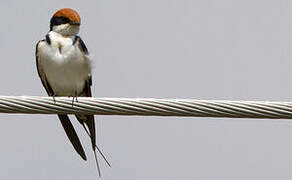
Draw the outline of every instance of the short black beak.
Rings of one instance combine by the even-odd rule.
[[[75,25],[79,26],[80,24],[80,22],[72,22],[68,23],[71,25]]]

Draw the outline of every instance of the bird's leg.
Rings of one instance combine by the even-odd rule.
[[[72,96],[73,100],[72,98],[72,108],[74,104],[74,96]]]
[[[56,94],[55,93],[52,95],[54,103],[56,103],[55,96],[56,98]]]
[[[78,101],[77,96],[77,92],[76,90],[74,96],[71,97],[73,97],[72,102],[72,108],[74,104],[74,99],[75,97],[77,103]]]
[[[77,95],[77,91],[75,91],[75,97],[77,104],[78,102]]]

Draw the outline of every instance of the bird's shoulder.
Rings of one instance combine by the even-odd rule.
[[[73,39],[73,45],[75,45],[76,44],[79,48],[85,55],[89,55],[89,52],[84,42],[80,36],[76,35],[75,35]]]
[[[52,41],[49,35],[50,34],[46,34],[45,38],[41,40],[38,41],[36,45],[35,52],[35,54],[36,56],[40,54],[44,48],[51,46]]]
[[[36,45],[35,55],[36,61],[36,65],[38,74],[45,89],[49,96],[50,94],[50,96],[54,95],[54,93],[50,85],[47,80],[43,67],[41,62],[40,55],[39,55],[41,51],[40,50],[41,48],[40,47],[44,44],[42,43],[46,43],[46,41],[44,38],[43,40],[39,40]]]

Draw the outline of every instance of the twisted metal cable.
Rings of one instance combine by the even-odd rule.
[[[78,102],[74,101],[72,105],[72,98],[64,97],[56,97],[55,100],[51,97],[14,96],[0,96],[0,113],[15,113],[38,114],[88,114],[111,115],[129,115],[152,116],[186,116],[209,117],[258,118],[281,119],[292,119],[292,102],[276,102],[254,101],[238,101],[216,100],[175,99],[162,99],[140,98],[94,98],[78,97]]]

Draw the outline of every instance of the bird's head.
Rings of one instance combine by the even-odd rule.
[[[69,8],[63,8],[65,9],[61,9],[55,13],[52,17],[50,21],[50,31],[53,31],[60,34],[64,36],[72,36],[78,34],[81,21],[79,14],[74,10]]]

